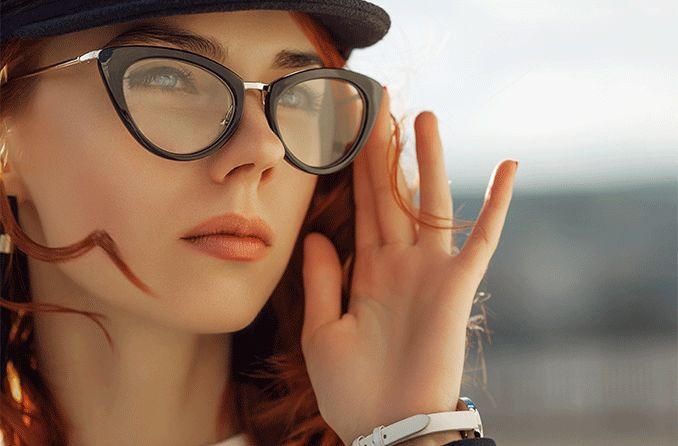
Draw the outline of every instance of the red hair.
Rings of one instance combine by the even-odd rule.
[[[311,232],[320,232],[329,238],[337,249],[344,273],[342,281],[342,312],[347,312],[355,246],[355,208],[353,198],[353,169],[347,168],[335,173],[319,177],[317,185],[286,270],[266,304],[252,323],[243,330],[233,333],[231,367],[232,387],[236,403],[236,415],[243,430],[255,445],[283,444],[293,446],[337,446],[344,444],[320,415],[301,350],[300,342],[304,305],[302,270],[303,239]],[[98,245],[134,285],[147,292],[151,292],[131,271],[119,254],[116,244],[105,231],[95,231],[83,240],[67,247],[51,248],[35,243],[23,233],[13,216],[3,184],[0,177],[0,222],[18,248],[11,254],[2,287],[8,294],[0,299],[2,323],[2,394],[0,400],[0,437],[7,445],[66,446],[69,425],[39,371],[31,353],[33,346],[33,318],[26,315],[32,312],[75,312],[90,318],[102,328],[111,347],[113,343],[104,326],[97,320],[104,315],[53,305],[37,304],[30,301],[26,255],[48,262],[61,262],[77,257]],[[341,68],[346,64],[327,31],[306,14],[291,12],[292,16],[318,52],[326,67]],[[10,64],[13,73],[33,68],[39,45],[37,41],[15,40],[1,44],[0,67]],[[418,223],[440,227],[419,219],[412,208],[410,197],[400,197],[397,184],[401,146],[399,124],[391,114],[395,129],[389,147],[397,151],[391,169],[392,191],[401,209]],[[36,78],[26,78],[3,86],[3,102],[0,106],[0,116],[6,116],[6,106],[16,110],[30,98]],[[225,417],[228,398],[224,395],[221,417]]]

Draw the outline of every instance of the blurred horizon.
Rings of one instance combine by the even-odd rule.
[[[486,303],[490,339],[484,341],[483,350],[486,363],[487,387],[482,386],[476,347],[464,365],[472,382],[462,386],[462,394],[473,398],[481,412],[486,432],[500,446],[522,445],[585,446],[601,445],[632,446],[639,444],[675,445],[678,441],[678,256],[678,187],[677,183],[555,194],[534,192],[514,194],[499,244],[479,289],[492,295]],[[463,219],[475,219],[482,204],[482,194],[456,194],[455,207]],[[456,244],[462,247],[466,237],[462,234]]]

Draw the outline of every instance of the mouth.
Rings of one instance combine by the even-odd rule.
[[[181,237],[183,240],[194,241],[209,238],[227,239],[244,242],[248,240],[252,242],[257,241],[267,246],[271,246],[273,242],[273,232],[268,224],[262,219],[258,217],[252,217],[248,218],[238,214],[229,213],[211,218],[192,229],[189,233]]]
[[[261,259],[270,251],[270,247],[261,239],[257,237],[236,235],[232,234],[219,233],[215,234],[208,234],[183,238],[191,247],[203,253],[222,260],[253,261]]]
[[[191,248],[208,255],[222,260],[249,261],[257,261],[270,253],[273,242],[273,232],[270,226],[259,216],[249,217],[233,213],[227,213],[210,218],[193,228],[181,237]]]

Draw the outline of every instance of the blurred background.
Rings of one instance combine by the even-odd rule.
[[[678,25],[678,2],[666,0],[493,0],[373,0],[391,14],[393,25],[389,35],[373,48],[355,51],[347,67],[370,75],[389,87],[394,115],[403,119],[407,143],[402,162],[410,183],[416,184],[414,117],[423,110],[432,110],[438,116],[457,217],[477,219],[491,171],[504,158],[520,160],[513,198],[500,243],[480,289],[492,295],[486,303],[491,338],[483,340],[486,385],[475,348],[466,363],[468,381],[461,392],[475,400],[481,410],[486,435],[495,439],[498,446],[531,445],[678,445]]]

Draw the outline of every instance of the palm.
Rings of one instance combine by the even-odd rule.
[[[415,227],[397,206],[391,194],[384,149],[389,139],[388,100],[386,96],[377,126],[365,148],[354,163],[354,185],[356,205],[356,254],[348,312],[340,316],[340,290],[341,270],[336,252],[328,239],[318,234],[308,235],[305,248],[304,275],[306,305],[302,345],[309,374],[322,416],[347,444],[357,435],[367,435],[374,426],[385,425],[414,414],[453,410],[458,397],[463,368],[466,326],[475,292],[498,242],[511,195],[512,163],[503,163],[491,194],[468,241],[459,255],[451,256],[452,236],[449,230]],[[452,205],[437,131],[432,114],[422,114],[417,121],[417,154],[421,176],[421,211],[434,215],[452,216]]]

